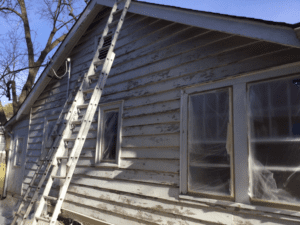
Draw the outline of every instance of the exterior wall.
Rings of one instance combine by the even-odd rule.
[[[101,103],[124,100],[121,159],[120,168],[115,168],[95,166],[97,114],[88,136],[65,200],[63,205],[63,209],[112,224],[134,225],[139,224],[259,224],[298,224],[297,219],[270,214],[263,215],[254,210],[240,210],[235,206],[222,207],[216,203],[198,203],[194,201],[179,200],[180,120],[180,93],[182,88],[201,83],[211,82],[249,72],[298,61],[300,60],[300,51],[276,44],[252,39],[183,25],[138,15],[128,14],[115,49],[116,58],[101,99]],[[45,120],[58,117],[66,98],[67,79],[65,78],[59,81],[53,80],[35,103],[32,110],[24,185],[26,189],[35,169],[42,145]],[[95,51],[94,37],[101,34],[107,20],[106,16],[102,21],[93,23],[93,28],[86,32],[70,55],[72,62],[71,91],[76,85],[78,76],[87,71]]]
[[[22,186],[22,182],[24,175],[24,170],[26,163],[26,148],[28,139],[28,135],[29,123],[30,119],[28,115],[27,117],[23,118],[21,121],[16,123],[11,129],[13,133],[13,143],[12,141],[13,146],[10,146],[10,152],[8,152],[8,161],[10,158],[10,167],[7,188],[7,193],[12,195],[19,196],[21,193]],[[24,146],[22,154],[22,162],[20,167],[15,166],[14,163],[15,156],[16,152],[16,140],[19,138],[23,138],[24,142]]]

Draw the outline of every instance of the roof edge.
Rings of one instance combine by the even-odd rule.
[[[283,25],[283,23],[274,22],[274,24],[267,23],[267,21],[244,18],[221,14],[197,11],[179,8],[177,7],[171,7],[149,3],[132,1],[129,12],[175,22],[192,26],[204,28],[212,30],[244,36],[280,44],[292,47],[300,48],[300,41],[297,37],[295,32],[292,26]],[[97,0],[97,3],[105,6],[112,7],[114,3],[114,0]]]

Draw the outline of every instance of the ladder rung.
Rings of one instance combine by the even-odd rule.
[[[115,21],[109,24],[108,26],[109,28],[114,27],[117,23],[118,25],[119,20],[118,20],[116,21]]]
[[[88,93],[92,93],[93,92],[95,88],[91,88],[84,90],[83,93],[88,94]]]
[[[56,158],[60,160],[61,159],[69,159],[69,157],[67,156],[61,156]]]
[[[37,174],[42,175],[46,172],[45,171],[43,172],[37,172]]]
[[[113,13],[114,16],[118,14],[121,14],[119,13],[123,11],[123,9],[119,9],[121,10],[117,10],[117,11]]]
[[[75,120],[70,123],[73,125],[80,125],[82,122],[82,120]]]
[[[66,179],[66,176],[50,176],[53,178],[62,179]]]
[[[114,32],[112,32],[108,33],[105,37],[104,35],[104,39],[106,39],[112,37],[114,34]]]
[[[104,64],[105,60],[104,58],[103,60],[99,60],[95,62],[94,61],[94,66],[99,66],[103,64]]]
[[[32,200],[32,198],[28,198],[27,197],[26,202],[31,202]]]
[[[26,213],[22,214],[22,212],[18,212],[20,213],[15,213],[15,215],[23,218],[25,214]]]
[[[75,141],[77,139],[73,138],[65,138],[64,141],[66,142]]]
[[[28,187],[37,189],[39,187],[37,186],[33,185]]]
[[[101,51],[99,52],[104,51],[108,49],[110,49],[108,48],[112,45],[108,45],[106,46],[101,48],[100,50]]]
[[[39,220],[50,223],[51,221],[52,220],[40,217],[34,217],[38,220]]]
[[[92,80],[93,79],[98,79],[99,77],[99,73],[91,75],[88,77],[88,78]]]
[[[88,107],[88,104],[81,104],[83,105],[78,105],[77,108],[80,109],[84,109]]]
[[[43,196],[45,199],[57,201],[58,199],[58,198],[50,196]]]

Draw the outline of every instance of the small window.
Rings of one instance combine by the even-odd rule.
[[[117,102],[109,104],[100,105],[98,121],[98,134],[96,154],[96,163],[101,165],[108,164],[118,164],[119,160],[119,155],[121,139],[121,124],[122,106],[123,102]]]
[[[23,140],[25,139],[21,138],[18,138],[16,142],[15,153],[15,166],[21,166],[22,164],[22,160],[23,144]]]
[[[300,193],[299,189],[300,175],[300,118],[300,90],[292,83],[293,78],[278,79],[270,81],[255,83],[248,85],[248,93],[249,129],[249,133],[251,180],[251,195],[252,199],[264,200],[283,203],[300,204]]]
[[[187,129],[188,127],[187,138],[188,183],[187,188],[189,193],[229,197],[233,196],[233,173],[232,162],[233,158],[232,149],[231,95],[231,88],[223,89],[189,95],[187,104],[188,110]]]
[[[55,120],[57,119],[53,120],[52,120],[45,118],[44,128],[43,135],[43,152],[47,151],[51,148],[51,144],[52,144],[51,140],[54,140],[50,136],[54,127],[55,126],[57,121]]]

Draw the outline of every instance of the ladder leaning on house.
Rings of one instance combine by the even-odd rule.
[[[34,217],[33,225],[37,225],[39,221],[47,222],[51,225],[55,224],[63,203],[72,177],[74,172],[86,138],[95,114],[108,76],[115,58],[114,48],[124,21],[126,14],[132,0],[116,0],[109,17],[96,52],[88,71],[83,77],[80,77],[79,81],[81,84],[74,98],[74,92],[70,94],[68,99],[51,134],[50,143],[51,148],[42,155],[39,160],[37,169],[18,209],[11,225],[15,225],[20,221],[19,225],[23,225],[26,221],[35,203],[40,199],[39,204],[36,210]],[[51,219],[41,217],[46,201],[47,200],[54,200],[56,204]],[[62,184],[58,198],[50,196],[49,195],[55,179],[62,180]],[[67,171],[66,176],[56,176],[62,164],[60,160],[67,160]],[[67,149],[65,145],[69,142],[74,142],[73,147],[69,156],[64,156]],[[72,130],[76,124],[81,126],[75,139],[72,134]],[[86,112],[82,120],[77,120],[81,109],[86,109]],[[85,97],[88,93],[92,93],[89,103],[85,103]],[[46,180],[46,185],[42,195],[39,199],[39,193]],[[96,85],[92,84],[91,80],[97,80]],[[33,190],[34,193],[32,197],[28,197]],[[118,6],[123,6],[119,10]],[[27,210],[22,211],[23,207]],[[102,69],[98,69],[101,65]],[[47,174],[52,170],[51,174]]]

